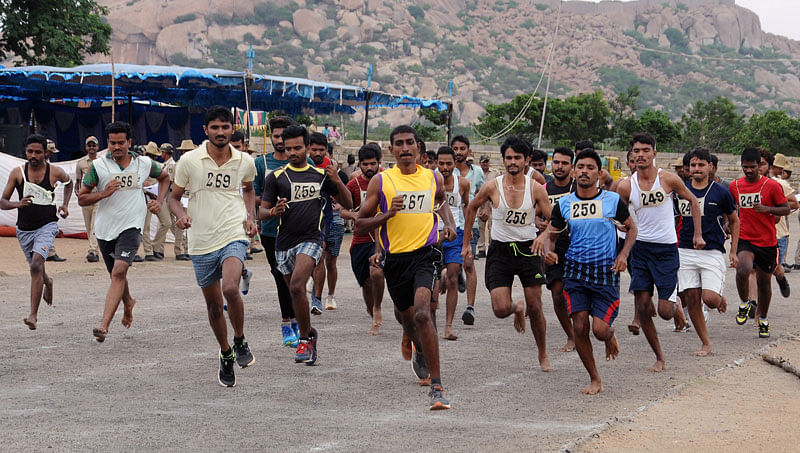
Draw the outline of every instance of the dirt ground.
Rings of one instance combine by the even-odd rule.
[[[29,276],[15,238],[0,238],[0,387],[0,416],[4,450],[109,450],[430,451],[677,450],[740,446],[766,450],[796,450],[798,436],[788,421],[798,419],[800,379],[754,357],[769,344],[800,361],[800,342],[788,340],[800,330],[796,296],[784,300],[774,286],[771,340],[758,340],[755,327],[734,324],[735,308],[724,314],[713,313],[708,324],[715,353],[702,359],[691,354],[701,346],[695,332],[673,333],[671,323],[656,321],[668,369],[659,375],[645,371],[655,360],[643,336],[630,336],[625,327],[632,316],[632,298],[625,293],[616,326],[622,355],[614,363],[600,360],[602,344],[593,344],[606,391],[593,398],[578,393],[589,381],[577,354],[558,351],[565,338],[554,315],[550,295],[544,290],[543,304],[548,326],[548,354],[557,371],[543,374],[537,365],[535,344],[529,328],[523,336],[514,332],[511,319],[495,319],[483,283],[484,260],[476,262],[479,274],[475,326],[467,327],[459,321],[465,298],[460,297],[454,329],[459,341],[440,340],[443,382],[454,409],[437,413],[427,411],[427,389],[419,387],[399,352],[400,328],[393,318],[388,294],[384,300],[385,325],[377,337],[366,335],[370,322],[351,272],[346,242],[339,263],[338,309],[311,319],[320,334],[318,366],[310,367],[293,363],[293,350],[280,346],[279,311],[274,288],[263,253],[247,264],[256,272],[246,302],[245,332],[257,360],[251,368],[237,371],[237,388],[224,389],[216,382],[217,350],[190,263],[174,261],[170,245],[164,262],[136,264],[129,273],[131,291],[138,301],[130,331],[119,325],[120,309],[105,344],[94,343],[90,330],[99,323],[108,279],[101,263],[85,263],[86,241],[60,238],[55,244],[66,263],[47,263],[47,271],[55,278],[55,306],[41,306],[38,331],[30,331],[21,323],[28,310]],[[733,271],[729,269],[725,293],[729,301],[736,301]],[[788,275],[795,292],[800,291],[800,271]],[[791,223],[793,238],[800,237],[796,219]],[[438,327],[443,330],[444,310],[439,310]]]

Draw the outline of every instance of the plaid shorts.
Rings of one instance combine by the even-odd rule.
[[[222,279],[222,266],[224,261],[231,257],[239,259],[244,267],[246,251],[249,246],[249,241],[240,240],[236,240],[219,249],[206,254],[190,256],[192,261],[196,279],[198,284],[201,288],[205,288]]]
[[[316,265],[319,261],[323,250],[321,245],[315,242],[303,242],[285,251],[279,250],[275,252],[276,256],[277,268],[282,274],[287,275],[291,274],[294,270],[296,257],[299,254],[304,254],[312,258]]]

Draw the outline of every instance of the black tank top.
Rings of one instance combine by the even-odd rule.
[[[31,204],[26,207],[18,209],[17,228],[23,231],[33,231],[49,223],[57,221],[57,209],[55,205],[47,205],[49,206]],[[24,165],[25,179],[30,183],[36,184],[46,190],[53,191],[54,189],[50,181],[50,164],[46,162],[46,168],[44,177],[42,181],[38,183],[31,181],[28,175],[28,163]],[[23,183],[19,183],[16,187],[19,198],[22,199],[23,195]]]
[[[563,196],[575,191],[576,187],[575,181],[571,178],[569,182],[566,186],[562,187],[557,186],[553,181],[549,181],[545,186],[546,191],[553,207],[553,209],[557,209],[557,201],[556,200]],[[565,229],[559,236],[556,241],[555,252],[561,255],[565,253],[569,246],[569,232]]]

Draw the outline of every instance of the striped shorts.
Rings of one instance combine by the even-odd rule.
[[[293,272],[297,255],[302,254],[306,255],[312,258],[316,264],[318,263],[323,251],[321,245],[315,242],[303,242],[287,250],[276,250],[276,255],[277,269],[284,275],[288,275]]]

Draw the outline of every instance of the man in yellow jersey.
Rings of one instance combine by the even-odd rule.
[[[416,347],[416,354],[412,363],[413,370],[422,383],[430,377],[430,410],[450,409],[450,404],[445,398],[440,376],[438,340],[431,315],[431,297],[435,279],[435,263],[441,259],[434,247],[438,240],[438,218],[444,222],[443,235],[445,240],[452,240],[456,237],[452,214],[445,200],[445,193],[442,177],[416,164],[419,151],[419,139],[415,130],[405,125],[394,129],[390,135],[390,149],[398,165],[371,178],[356,223],[356,233],[365,234],[379,228],[380,244],[386,252],[384,272],[388,290],[396,308],[396,314],[404,330]],[[377,254],[372,258],[377,261]]]

